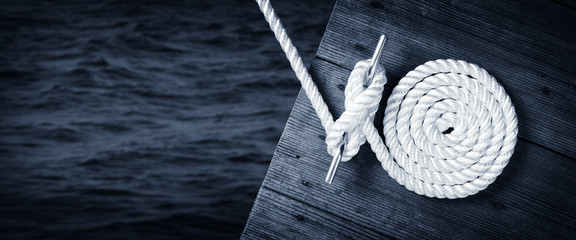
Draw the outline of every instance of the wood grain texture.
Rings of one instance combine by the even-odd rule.
[[[576,125],[572,123],[576,117],[574,98],[576,92],[576,13],[561,15],[565,9],[554,3],[532,5],[521,3],[510,6],[500,2],[474,1],[472,5],[458,0],[455,4],[400,1],[338,1],[317,54],[321,58],[347,69],[351,70],[358,60],[370,57],[381,33],[385,33],[389,38],[380,62],[387,68],[387,75],[391,83],[397,83],[406,73],[427,61],[443,58],[461,59],[484,68],[503,85],[515,105],[519,119],[519,136],[528,140],[572,157],[576,157]]]
[[[519,141],[515,154],[501,176],[488,188],[476,195],[457,200],[433,199],[417,195],[397,183],[387,175],[367,145],[363,146],[358,156],[350,162],[342,164],[332,185],[322,182],[331,159],[326,152],[323,140],[325,134],[305,95],[301,91],[272,162],[263,186],[328,213],[358,224],[382,235],[397,238],[450,238],[454,239],[478,237],[505,238],[532,236],[539,238],[576,236],[573,226],[576,226],[574,203],[576,177],[572,173],[576,167],[576,162],[564,156],[524,140]],[[318,59],[313,62],[311,70],[324,95],[331,96],[329,102],[334,113],[341,113],[343,100],[341,87],[343,76],[347,76],[350,71]],[[300,237],[314,238],[319,232],[303,232]],[[270,205],[254,207],[253,213]],[[258,225],[248,221],[247,229]],[[379,114],[375,122],[381,121],[383,115]]]
[[[493,6],[484,2],[464,3],[457,1],[430,6],[420,2],[398,1],[338,1],[316,57],[309,69],[335,118],[342,114],[344,103],[343,90],[351,69],[356,62],[370,57],[380,33],[385,32],[390,38],[381,61],[386,66],[389,79],[374,123],[381,132],[386,99],[400,78],[417,66],[429,60],[440,58],[456,58],[479,64],[497,78],[511,96],[519,116],[520,136],[515,152],[509,164],[495,182],[480,193],[463,199],[449,200],[424,197],[407,190],[386,174],[367,144],[362,147],[358,155],[349,162],[341,164],[333,184],[326,184],[323,180],[331,160],[324,143],[325,133],[305,94],[301,90],[286,126],[243,234],[244,239],[281,238],[306,239],[324,238],[339,239],[374,239],[382,238],[417,239],[514,239],[526,237],[537,239],[559,238],[567,240],[576,236],[576,174],[575,147],[576,128],[573,104],[576,99],[576,82],[573,78],[576,68],[573,8],[550,2],[521,4],[490,2]],[[529,50],[535,47],[542,48],[533,52]],[[470,26],[482,26],[470,31]],[[527,14],[538,18],[524,18]]]
[[[247,228],[243,236],[244,238],[257,239],[302,239],[302,236],[311,236],[307,234],[314,233],[314,239],[392,239],[389,237],[381,234],[364,228],[356,223],[347,221],[337,216],[333,215],[302,202],[283,195],[266,188],[261,188],[259,193],[260,199],[256,204],[251,219],[251,224],[254,228]],[[276,224],[280,222],[283,224]]]

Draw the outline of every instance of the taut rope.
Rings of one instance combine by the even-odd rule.
[[[338,120],[334,120],[316,86],[268,0],[256,0],[309,98],[327,133],[326,141],[328,153],[334,156],[341,155],[342,161],[348,161],[357,153],[361,145],[367,140],[384,168],[393,179],[417,194],[440,198],[462,198],[476,193],[484,189],[496,179],[508,162],[513,152],[517,134],[517,118],[511,101],[501,85],[483,69],[474,64],[449,59],[430,61],[410,72],[399,81],[388,100],[383,123],[386,142],[385,145],[372,123],[380,101],[386,80],[384,67],[377,65],[373,78],[369,77],[370,60],[359,61],[351,72],[345,91],[345,111]]]

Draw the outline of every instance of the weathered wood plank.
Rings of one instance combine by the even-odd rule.
[[[473,1],[473,5],[458,1],[454,4],[442,2],[432,4],[419,1],[413,2],[403,1],[382,3],[364,0],[365,1],[339,1],[334,11],[318,51],[318,57],[350,70],[358,60],[370,57],[380,34],[384,33],[390,37],[381,61],[386,68],[389,81],[395,84],[408,72],[424,62],[441,58],[450,58],[459,59],[478,64],[489,71],[505,87],[517,109],[519,120],[519,136],[528,140],[572,157],[576,157],[576,124],[572,124],[576,116],[573,104],[576,98],[576,30],[575,17],[558,16],[551,11],[561,12],[557,6],[550,4],[532,9],[520,4],[526,12],[518,11],[502,2]]]
[[[379,34],[386,33],[390,38],[381,62],[387,67],[389,80],[375,120],[376,127],[380,129],[387,97],[399,79],[418,65],[437,58],[454,58],[476,63],[485,68],[501,82],[511,96],[519,116],[520,136],[515,152],[509,164],[494,183],[476,195],[454,200],[426,198],[409,191],[387,175],[368,146],[364,145],[353,160],[340,166],[334,183],[330,185],[323,181],[331,159],[324,143],[325,133],[305,94],[301,91],[282,136],[245,230],[243,238],[316,238],[323,235],[332,238],[380,238],[384,236],[405,239],[461,239],[572,238],[576,235],[576,177],[573,173],[576,169],[576,127],[573,103],[576,99],[576,38],[574,34],[574,9],[555,3],[530,2],[512,9],[518,3],[482,2],[464,3],[457,1],[430,6],[425,2],[397,1],[382,2],[365,0],[351,1],[342,0],[337,3],[317,56],[309,70],[334,115],[338,117],[344,106],[343,90],[351,69],[357,61],[371,56]],[[294,214],[310,220],[303,225]]]
[[[575,201],[576,189],[572,187],[576,182],[576,177],[572,173],[576,167],[575,161],[526,141],[519,141],[516,152],[501,176],[490,187],[476,195],[463,199],[453,200],[433,199],[417,195],[407,190],[389,177],[379,164],[377,159],[367,146],[363,146],[360,153],[352,162],[342,164],[333,185],[324,184],[323,179],[331,159],[327,153],[322,139],[325,134],[305,95],[300,93],[265,180],[263,186],[319,209],[346,220],[397,238],[471,238],[475,237],[510,238],[525,236],[541,238],[576,236],[576,219]],[[349,71],[321,60],[315,60],[311,69],[323,92],[336,102],[343,102],[338,85],[344,80],[340,77],[349,75]],[[332,110],[339,113],[343,110],[341,105],[333,105]],[[253,211],[271,206],[262,204],[266,206],[255,206]]]
[[[576,189],[576,177],[572,173],[576,167],[576,162],[566,157],[543,148],[527,141],[519,141],[515,154],[501,176],[490,187],[476,195],[456,200],[433,199],[417,195],[407,190],[390,178],[381,167],[368,146],[363,146],[358,156],[351,162],[342,164],[332,185],[324,184],[323,179],[331,159],[327,153],[322,139],[325,134],[306,97],[302,92],[298,98],[277,150],[263,186],[347,220],[396,238],[450,238],[454,239],[479,237],[498,238],[512,238],[524,236],[539,238],[564,237],[576,236],[576,218],[575,201]],[[339,113],[343,110],[341,105],[333,105],[343,101],[338,85],[344,81],[340,76],[347,76],[349,71],[321,60],[315,60],[311,68],[314,77],[323,88],[324,95],[330,97],[329,105],[333,106],[332,110]],[[308,185],[303,185],[301,181],[306,181]]]
[[[259,194],[260,200],[256,203],[252,216],[247,224],[256,227],[252,228],[247,228],[243,235],[243,238],[252,239],[302,239],[306,238],[323,239],[390,239],[390,237],[383,234],[363,227],[330,214],[301,202],[295,200],[266,188],[261,188]]]

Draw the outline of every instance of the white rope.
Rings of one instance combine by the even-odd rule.
[[[309,73],[296,49],[292,43],[279,19],[271,5],[269,0],[255,0],[259,5],[260,9],[273,32],[281,47],[290,63],[290,64],[312,104],[318,115],[325,130],[328,131],[334,122],[331,114],[318,89]]]
[[[333,156],[338,153],[339,147],[344,143],[342,161],[348,161],[357,153],[361,145],[367,140],[384,168],[392,178],[410,190],[429,197],[446,198],[463,198],[484,189],[496,179],[508,162],[513,152],[517,135],[517,118],[511,101],[501,85],[483,69],[474,64],[448,59],[427,62],[407,74],[394,89],[388,100],[383,123],[384,127],[383,132],[387,142],[385,146],[373,124],[373,119],[381,100],[383,88],[386,81],[384,68],[378,65],[373,80],[367,78],[370,61],[366,60],[358,62],[350,75],[345,91],[345,110],[339,119],[335,122],[313,81],[296,50],[292,44],[268,0],[256,0],[275,34],[321,121],[327,133],[326,141],[328,152]]]

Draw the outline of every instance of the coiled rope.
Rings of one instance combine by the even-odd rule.
[[[461,198],[475,194],[484,189],[496,179],[508,162],[513,152],[517,135],[517,118],[511,100],[499,83],[483,69],[474,64],[449,59],[430,61],[416,68],[401,79],[389,97],[383,122],[386,145],[372,123],[379,104],[386,79],[384,67],[377,65],[372,80],[368,76],[369,60],[359,61],[351,72],[345,91],[345,110],[339,119],[335,121],[290,39],[268,0],[256,0],[309,98],[327,133],[326,141],[328,153],[334,156],[342,153],[342,161],[348,161],[354,156],[365,141],[369,142],[379,161],[390,176],[410,190],[429,197],[446,198]]]

